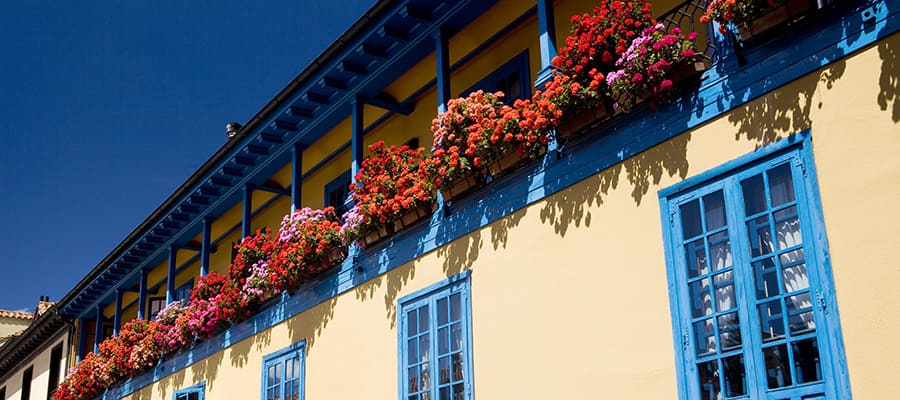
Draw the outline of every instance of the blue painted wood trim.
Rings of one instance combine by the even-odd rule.
[[[361,164],[364,157],[364,131],[365,127],[364,116],[364,103],[358,99],[352,103],[351,123],[352,127],[351,138],[351,147],[352,151],[351,170],[352,179],[355,181],[357,175],[361,169]]]
[[[183,394],[198,393],[198,400],[203,400],[205,397],[205,387],[206,381],[201,381],[201,382],[191,386],[174,391],[172,399],[174,400],[178,400],[178,396]]]
[[[209,271],[211,250],[212,243],[211,242],[211,234],[213,219],[211,216],[204,216],[203,221],[201,242],[200,263],[200,269],[199,274],[201,277],[207,275]]]
[[[304,146],[299,143],[295,143],[293,148],[292,159],[291,177],[292,181],[291,186],[291,199],[292,211],[302,208],[302,187],[303,183],[302,164]]]
[[[535,88],[543,88],[544,84],[552,78],[552,59],[557,55],[556,44],[556,31],[554,15],[553,0],[537,0],[537,7],[539,30],[539,38],[541,53],[541,69],[538,74],[535,84]]]
[[[80,362],[84,357],[86,353],[86,335],[88,319],[84,318],[80,318],[79,329],[78,341],[77,348],[77,355],[76,362]]]
[[[168,304],[172,303],[174,299],[175,285],[175,279],[177,271],[177,247],[173,245],[170,248],[169,257],[167,265],[166,288],[166,303]]]
[[[243,188],[242,215],[242,231],[241,240],[253,234],[252,233],[252,217],[253,213],[252,200],[252,196],[255,186],[250,183],[246,183]]]
[[[284,348],[263,357],[260,385],[261,399],[266,399],[266,378],[267,366],[271,361],[294,354],[298,356],[300,362],[299,393],[299,399],[302,400],[305,398],[305,385],[306,381],[305,370],[306,348],[306,339],[303,339]],[[283,398],[287,399],[287,395]]]
[[[435,35],[436,71],[436,77],[438,108],[438,112],[445,112],[447,103],[451,97],[450,72],[449,38],[450,34],[447,30],[442,28],[437,31]]]
[[[95,329],[94,341],[93,346],[93,352],[99,352],[99,343],[101,342],[103,330],[102,323],[104,318],[103,313],[102,306],[98,305],[96,308]]]
[[[141,269],[140,274],[139,291],[137,313],[137,318],[146,319],[145,313],[147,312],[145,310],[146,306],[148,293],[147,286],[148,275],[148,271],[144,269]]]
[[[113,329],[113,336],[118,337],[121,326],[122,302],[122,298],[125,290],[119,289],[116,294],[114,314]]]

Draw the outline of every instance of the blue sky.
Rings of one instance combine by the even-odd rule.
[[[374,0],[214,1],[4,1],[0,5],[0,230],[0,309],[33,309],[42,294],[58,301],[91,269],[225,142],[224,126],[228,121],[246,122],[313,59],[374,4]]]

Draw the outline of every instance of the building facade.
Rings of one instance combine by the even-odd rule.
[[[60,316],[58,311],[48,299],[42,297],[34,314],[26,313],[32,323],[24,328],[19,334],[7,341],[5,345],[0,346],[0,399],[8,400],[51,399],[52,394],[65,376],[69,360],[69,350],[70,338],[74,331],[73,327]]]
[[[453,202],[442,202],[427,219],[366,248],[352,247],[346,261],[292,293],[269,302],[251,318],[164,359],[152,369],[108,389],[103,397],[137,399],[322,398],[433,399],[512,398],[849,399],[890,398],[893,392],[885,383],[900,373],[894,356],[900,354],[896,258],[891,251],[899,241],[900,160],[894,154],[899,147],[900,97],[897,58],[900,2],[882,0],[815,4],[764,35],[744,40],[700,22],[702,3],[653,2],[654,16],[667,25],[695,31],[709,68],[668,105],[643,106],[597,124],[580,137],[551,143],[547,155]],[[262,227],[276,228],[284,215],[302,207],[343,206],[347,187],[372,143],[432,145],[431,120],[449,99],[480,89],[526,98],[549,78],[551,60],[567,36],[570,16],[587,12],[596,4],[577,0],[501,1],[382,0],[267,105],[76,286],[58,305],[61,315],[74,321],[73,359],[81,359],[131,319],[152,317],[167,304],[186,297],[198,278],[211,272],[227,273],[234,244]]]

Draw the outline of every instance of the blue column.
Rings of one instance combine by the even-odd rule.
[[[540,35],[539,38],[541,53],[541,64],[542,68],[538,75],[535,84],[536,87],[543,88],[544,84],[552,78],[552,59],[557,55],[556,46],[556,32],[552,0],[537,0],[539,31]]]
[[[435,46],[437,70],[437,85],[438,112],[444,112],[446,109],[446,105],[450,98],[450,71],[449,48],[449,33],[441,27],[438,31],[435,37]]]
[[[101,342],[103,333],[103,328],[102,324],[103,320],[103,313],[102,306],[98,305],[96,310],[95,329],[95,333],[93,347],[93,352],[99,352],[99,343]]]
[[[146,302],[148,293],[147,286],[148,273],[145,269],[141,269],[140,273],[139,294],[138,302],[137,307],[137,317],[141,319],[145,319],[147,318],[145,314]]]
[[[86,350],[86,333],[88,320],[85,318],[81,318],[79,325],[79,334],[77,348],[77,362],[80,362],[84,357]]]
[[[365,126],[364,125],[364,103],[359,99],[355,99],[352,104],[352,128],[351,147],[352,155],[351,174],[354,180],[357,174],[360,170],[364,152],[363,142]]]
[[[303,208],[301,205],[302,201],[302,158],[303,146],[299,143],[294,143],[292,158],[292,172],[291,197],[292,211]]]
[[[174,300],[175,284],[175,279],[177,258],[177,249],[173,244],[170,248],[168,263],[166,294],[167,300],[167,304],[171,304]]]
[[[251,230],[252,206],[252,196],[254,188],[253,184],[248,183],[244,185],[243,202],[242,225],[242,240],[252,234]]]
[[[113,336],[118,337],[121,324],[122,303],[124,290],[120,289],[117,289],[116,294],[114,314],[113,331]]]
[[[209,216],[205,216],[203,220],[202,230],[201,249],[200,271],[199,273],[200,277],[208,275],[209,268],[211,247],[211,230],[213,218]]]

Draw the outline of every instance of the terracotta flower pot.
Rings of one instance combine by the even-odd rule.
[[[482,186],[483,184],[483,178],[479,175],[466,175],[466,176],[453,182],[452,186],[448,188],[441,188],[440,191],[444,201],[452,201],[461,197]]]
[[[799,16],[806,13],[812,8],[809,0],[789,0],[785,3],[765,10],[756,18],[748,24],[739,25],[739,33],[743,41],[747,41],[789,21],[794,19]]]
[[[597,122],[607,118],[612,115],[612,107],[602,102],[598,107],[588,109],[580,111],[570,118],[567,118],[562,121],[556,131],[558,139],[564,143],[579,136],[584,133]]]

